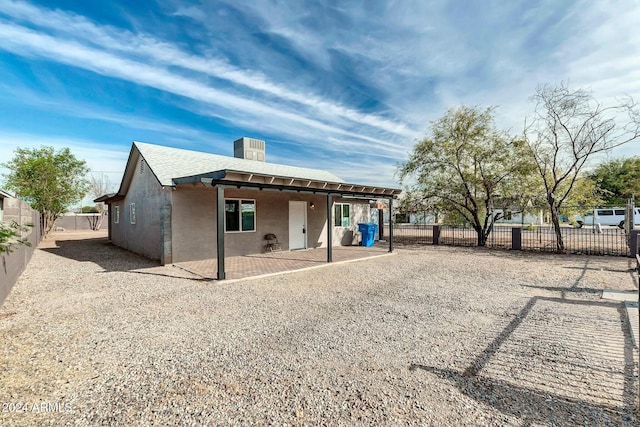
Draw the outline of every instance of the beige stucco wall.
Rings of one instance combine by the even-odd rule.
[[[216,189],[201,187],[181,186],[172,192],[172,211],[171,218],[173,263],[211,258],[216,258]]]
[[[10,253],[0,253],[0,307],[31,259],[33,253],[42,237],[41,221],[41,217],[39,212],[32,209],[29,204],[19,199],[11,197],[4,198],[0,195],[0,220],[6,225],[10,224],[14,221],[25,228],[21,233],[21,238],[25,238],[29,241],[30,246],[20,244],[12,245]]]
[[[369,203],[345,199],[336,199],[333,203],[346,203],[350,205],[350,223],[349,227],[338,227],[334,226],[333,231],[333,246],[341,246],[356,245],[359,243],[360,239],[358,228],[358,223],[366,223],[370,222],[370,207]],[[334,211],[332,208],[332,215]]]
[[[307,205],[307,248],[326,247],[326,196],[270,191],[225,189],[225,198],[251,199],[256,201],[256,232],[225,233],[225,256],[234,256],[251,254],[263,252],[266,242],[263,237],[268,233],[274,233],[282,245],[283,250],[289,250],[289,201],[305,201]],[[171,221],[173,262],[179,262],[212,258],[216,257],[216,189],[199,186],[179,186],[172,194],[172,216]],[[357,222],[369,222],[369,204],[350,200],[337,200],[351,205],[351,224],[348,228],[334,227],[333,234],[333,246],[356,244],[359,240]],[[315,209],[310,208],[311,201],[315,204]]]
[[[170,204],[171,198],[170,189],[164,191],[147,165],[141,174],[138,158],[135,170],[127,194],[124,199],[113,203],[113,207],[120,206],[119,223],[115,223],[115,209],[109,220],[111,228],[111,239],[113,243],[128,250],[154,259],[161,260],[163,256],[163,244],[161,224],[161,211],[162,207]],[[130,224],[130,204],[135,202],[136,214],[136,224]]]

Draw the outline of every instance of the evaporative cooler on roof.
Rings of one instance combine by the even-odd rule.
[[[244,137],[234,141],[234,157],[265,162],[265,141],[257,139]]]

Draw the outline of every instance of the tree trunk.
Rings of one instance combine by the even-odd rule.
[[[44,213],[43,211],[44,225],[44,236],[46,236],[50,233],[53,228],[54,225],[57,218],[57,215],[47,211],[45,211]]]
[[[483,229],[482,227],[474,227],[477,234],[477,246],[482,247],[486,246],[487,235]]]
[[[100,218],[99,216],[95,215],[93,216],[88,216],[86,217],[87,219],[91,230],[94,231],[98,230],[98,222]]]
[[[559,221],[559,216],[557,208],[555,206],[551,206],[551,218],[554,229],[556,235],[557,243],[557,250],[562,253],[565,249]]]
[[[94,229],[96,231],[101,229],[101,227],[103,220],[103,212],[104,211],[100,210],[98,219],[97,220],[96,225]]]

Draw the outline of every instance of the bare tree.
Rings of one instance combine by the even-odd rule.
[[[102,174],[98,180],[95,176],[91,176],[90,184],[90,188],[91,192],[96,198],[107,194],[111,186],[109,178],[103,174]],[[95,206],[99,214],[93,217],[87,217],[89,223],[92,230],[100,230],[104,216],[105,204],[101,202]]]
[[[525,138],[534,156],[538,172],[544,183],[545,193],[557,239],[557,249],[563,252],[564,246],[559,221],[559,211],[571,192],[583,169],[594,155],[633,141],[640,139],[640,112],[632,98],[620,99],[617,105],[606,107],[596,101],[590,92],[582,89],[570,90],[566,84],[538,86],[532,100],[537,103],[533,117],[525,126]],[[618,124],[615,120],[623,120],[622,124]]]

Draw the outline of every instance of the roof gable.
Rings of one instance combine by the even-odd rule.
[[[345,183],[342,179],[327,171],[243,159],[195,151],[174,148],[139,142],[132,143],[154,174],[162,186],[174,186],[173,179],[183,177],[204,174],[217,171],[228,170],[265,175],[340,183]],[[136,156],[130,156],[130,161]]]

